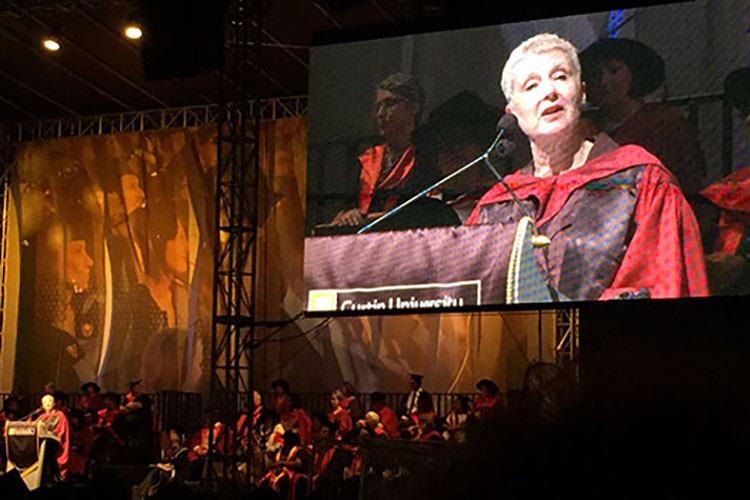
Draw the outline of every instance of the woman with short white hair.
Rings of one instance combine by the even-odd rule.
[[[708,292],[700,235],[695,218],[674,178],[658,159],[639,146],[620,146],[603,133],[597,134],[581,116],[581,107],[586,98],[577,51],[571,43],[554,34],[544,33],[526,40],[512,51],[502,71],[501,85],[508,102],[506,110],[517,118],[519,127],[529,137],[533,161],[505,179],[520,201],[520,206],[502,185],[496,185],[483,196],[467,223],[472,224],[500,223],[514,228],[523,215],[533,215],[537,232],[552,240],[549,245],[537,250],[537,259],[550,286],[562,299],[591,300],[616,298],[706,296]]]

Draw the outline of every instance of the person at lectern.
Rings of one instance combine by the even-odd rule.
[[[429,161],[414,139],[414,133],[422,114],[425,98],[424,90],[413,76],[403,73],[394,73],[378,84],[374,98],[373,115],[383,142],[367,149],[356,158],[359,169],[359,189],[356,198],[345,202],[347,206],[336,214],[330,225],[337,226],[361,226],[387,212],[438,180],[438,174],[433,162]],[[446,225],[457,225],[461,223],[451,209],[440,200],[428,195],[378,227],[379,230]]]
[[[514,227],[523,215],[532,215],[537,233],[547,237],[552,242],[538,247],[538,260],[549,285],[561,295],[576,300],[650,297],[654,298],[707,296],[708,290],[700,232],[694,215],[675,179],[659,158],[637,145],[618,146],[605,132],[596,133],[581,117],[581,106],[587,99],[577,52],[571,43],[553,34],[540,34],[525,41],[512,51],[502,71],[502,90],[507,99],[506,112],[512,113],[531,144],[532,162],[504,179],[521,201],[517,204],[504,186],[497,184],[482,197],[468,220],[468,224],[503,224]]]
[[[46,460],[45,467],[53,467],[54,473],[53,477],[65,480],[67,476],[67,470],[69,455],[69,427],[68,420],[64,412],[56,408],[55,399],[52,394],[45,394],[41,399],[41,404],[43,412],[38,418],[38,420],[46,423],[60,438],[56,453],[53,459]]]

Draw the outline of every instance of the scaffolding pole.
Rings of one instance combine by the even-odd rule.
[[[252,462],[249,449],[242,450],[242,435],[229,431],[244,405],[251,416],[253,408],[252,394],[254,389],[252,349],[256,327],[255,307],[256,249],[258,214],[260,106],[253,94],[252,86],[257,81],[260,64],[261,32],[262,0],[234,0],[229,4],[227,36],[237,44],[227,55],[223,74],[236,85],[224,86],[218,114],[217,167],[215,198],[214,274],[211,355],[210,404],[216,411],[209,427],[209,475],[219,483],[249,483],[252,478]],[[223,421],[225,433],[212,425],[219,420]]]

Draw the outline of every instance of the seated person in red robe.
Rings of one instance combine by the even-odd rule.
[[[348,410],[353,420],[359,420],[363,415],[363,411],[356,396],[357,392],[356,389],[352,383],[348,381],[343,381],[341,389],[345,397],[341,405]]]
[[[258,426],[264,410],[262,403],[262,399],[260,395],[257,391],[253,391],[253,413],[251,418],[249,411],[249,407],[246,401],[244,404],[235,425],[235,431],[237,436],[239,436],[240,448],[242,451],[246,450],[250,442],[249,438],[251,434]]]
[[[94,382],[87,382],[81,386],[82,394],[79,396],[77,404],[78,408],[82,410],[86,414],[94,413],[94,414],[104,407],[104,403],[101,394],[101,388]]]
[[[269,408],[272,411],[280,418],[283,414],[292,410],[291,391],[288,382],[284,379],[278,379],[271,382],[272,393]]]
[[[721,210],[717,238],[713,246],[712,253],[706,256],[711,294],[730,295],[739,295],[750,294],[750,166],[745,166],[704,189],[701,194]],[[743,68],[732,72],[726,78],[724,84],[724,94],[727,101],[739,114],[741,120],[750,127],[750,68]]]
[[[279,494],[280,498],[287,499],[299,498],[298,494],[303,492],[308,478],[306,474],[310,463],[310,456],[305,447],[300,444],[298,435],[293,432],[286,432],[283,437],[284,445],[277,453],[271,466],[271,470],[256,483],[259,489],[268,488]]]
[[[437,416],[431,394],[426,391],[421,391],[417,399],[416,406],[416,411],[410,414],[408,421],[408,438],[417,439],[424,434],[424,424],[428,423],[432,425],[431,430],[435,430],[435,424]]]
[[[342,406],[341,402],[344,400],[345,397],[341,390],[335,390],[330,397],[331,411],[328,416],[330,422],[336,425],[337,429],[335,435],[337,440],[342,440],[353,428],[352,420],[348,410]]]
[[[514,229],[522,216],[530,214],[535,223],[535,232],[547,238],[539,238],[538,259],[541,271],[551,291],[570,300],[602,300],[616,298],[671,298],[708,295],[708,290],[700,232],[694,215],[675,179],[658,158],[636,145],[619,146],[604,133],[592,134],[581,117],[581,105],[585,99],[585,88],[581,81],[577,52],[574,46],[556,35],[542,34],[525,41],[512,52],[502,74],[502,88],[508,102],[506,111],[513,114],[530,141],[533,161],[505,179],[521,203],[516,202],[502,185],[498,184],[482,197],[467,224],[502,224]]]
[[[376,412],[379,416],[379,420],[383,427],[388,437],[393,438],[398,438],[398,417],[395,411],[385,404],[385,394],[378,392],[373,392],[370,396],[370,410]]]
[[[705,243],[714,213],[699,193],[702,187],[705,174],[705,160],[696,131],[677,109],[665,103],[655,102],[645,103],[643,98],[661,88],[665,78],[665,65],[661,57],[651,48],[637,41],[623,38],[602,39],[586,48],[580,55],[583,79],[586,83],[590,102],[599,109],[590,115],[597,129],[605,132],[620,145],[637,144],[658,158],[667,169],[674,174],[681,190],[690,204],[703,231]]]
[[[421,154],[413,136],[420,119],[424,105],[424,90],[413,76],[398,72],[383,80],[377,87],[374,102],[374,117],[384,143],[370,147],[358,156],[357,160],[360,171],[358,199],[344,203],[349,205],[337,213],[330,225],[337,226],[361,226],[390,210],[438,180],[435,166]],[[377,226],[377,230],[395,230],[416,227],[447,225],[459,225],[460,221],[450,209],[439,200],[428,196],[410,206],[397,215]]]
[[[48,454],[45,458],[45,467],[52,467],[52,477],[64,480],[67,478],[70,446],[70,433],[68,420],[64,412],[57,409],[54,396],[50,394],[45,394],[41,400],[43,412],[38,418],[38,420],[46,423],[51,430],[60,438],[54,453],[50,453],[51,448],[48,448]]]
[[[365,415],[363,419],[358,420],[356,425],[358,430],[359,437],[374,438],[388,438],[389,436],[383,425],[380,421],[379,413],[373,411],[369,411]]]
[[[329,422],[326,414],[319,412],[313,414],[312,420],[313,424],[313,436],[312,440],[313,458],[313,485],[314,487],[318,477],[326,472],[331,461],[338,448],[335,439],[335,426]]]
[[[312,437],[312,422],[310,417],[304,409],[301,402],[298,397],[292,397],[292,408],[291,413],[294,419],[294,426],[299,436],[301,445],[306,446],[310,444]]]
[[[486,379],[481,379],[476,385],[477,389],[481,391],[481,395],[475,400],[474,407],[476,417],[480,419],[490,418],[497,415],[502,407],[502,403],[498,386],[492,380]]]

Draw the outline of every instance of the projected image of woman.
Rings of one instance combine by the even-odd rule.
[[[154,215],[149,226],[149,256],[146,274],[143,281],[148,289],[150,298],[163,316],[162,328],[150,336],[142,351],[140,377],[143,381],[144,390],[151,391],[158,389],[179,389],[186,369],[184,356],[186,337],[186,308],[189,278],[189,244],[185,228],[186,223],[181,216],[186,214],[187,208],[186,203],[173,202],[155,206]]]
[[[55,381],[58,387],[69,390],[79,386],[81,382],[95,379],[101,339],[102,315],[101,277],[95,265],[101,258],[101,210],[96,201],[96,191],[81,165],[64,155],[55,155],[47,168],[48,182],[46,192],[47,216],[40,226],[36,248],[36,292],[33,321],[35,334],[30,345],[31,358],[42,362],[32,364],[27,375],[30,387],[41,387],[49,381]]]
[[[708,291],[700,233],[694,216],[674,177],[663,165],[660,159],[638,146],[630,145],[621,147],[604,133],[594,133],[581,118],[581,105],[586,98],[577,52],[571,43],[553,34],[540,34],[525,41],[512,51],[502,73],[502,89],[508,101],[506,111],[516,116],[520,127],[531,142],[532,163],[505,178],[523,204],[522,210],[502,186],[496,185],[483,196],[468,221],[472,224],[517,222],[525,211],[533,215],[539,232],[551,239],[551,244],[537,251],[551,286],[567,298],[581,300],[620,298],[706,296]]]
[[[414,143],[413,136],[423,111],[425,98],[423,89],[413,76],[398,72],[380,82],[376,90],[373,107],[373,115],[384,142],[369,148],[357,157],[360,170],[358,199],[336,214],[331,224],[337,226],[360,226],[393,208],[437,180],[437,169],[422,157]],[[417,227],[458,224],[458,219],[449,208],[436,200],[425,199],[401,214],[397,215],[391,223],[382,225],[379,229]]]
[[[146,197],[145,187],[143,183],[144,174],[155,160],[145,158],[146,147],[144,143],[132,151],[123,151],[123,156],[108,160],[115,167],[108,170],[101,169],[102,183],[105,193],[104,205],[107,222],[107,240],[112,280],[111,291],[112,295],[111,328],[110,338],[106,348],[104,368],[104,381],[109,389],[119,389],[139,376],[140,354],[150,335],[163,327],[163,316],[150,298],[148,288],[142,283],[145,272],[145,259],[148,255]]]

